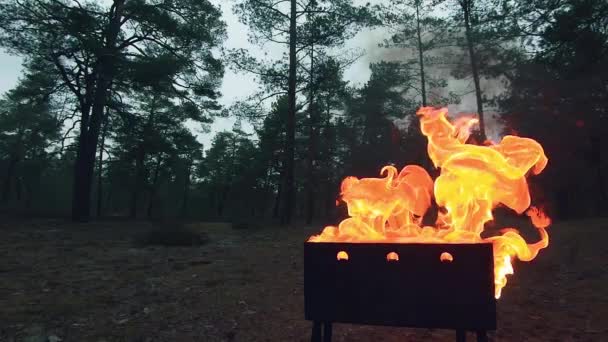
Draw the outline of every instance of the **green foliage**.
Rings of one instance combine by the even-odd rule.
[[[0,45],[27,58],[26,71],[19,84],[0,99],[0,172],[2,209],[45,214],[67,214],[75,178],[98,181],[85,198],[99,198],[103,215],[157,218],[176,217],[233,222],[234,229],[251,229],[266,218],[276,218],[287,208],[286,199],[293,190],[297,216],[333,222],[343,208],[334,208],[344,176],[374,177],[385,164],[419,164],[430,169],[415,113],[422,90],[423,65],[430,104],[455,101],[431,95],[448,84],[434,74],[436,67],[446,68],[456,78],[468,79],[474,70],[469,54],[473,50],[481,80],[500,78],[508,92],[493,101],[478,86],[483,102],[500,109],[507,132],[539,139],[550,159],[548,170],[530,186],[546,188],[545,201],[556,203],[560,213],[576,215],[599,214],[608,206],[608,196],[604,176],[607,165],[602,151],[607,147],[608,31],[608,6],[603,2],[588,0],[549,1],[449,0],[442,1],[394,0],[382,12],[371,6],[355,6],[350,0],[297,1],[295,27],[288,9],[292,2],[238,0],[233,10],[251,28],[250,39],[258,45],[278,44],[287,49],[294,31],[296,56],[263,63],[243,50],[228,51],[231,67],[257,75],[261,92],[220,112],[237,119],[233,129],[218,132],[204,151],[192,127],[209,132],[209,125],[222,108],[218,102],[224,63],[214,56],[226,35],[219,9],[206,0],[115,0],[115,6],[63,0],[0,0]],[[370,79],[361,86],[346,83],[343,73],[360,56],[355,50],[344,50],[342,45],[363,27],[375,27],[380,21],[392,36],[381,45],[413,51],[398,62],[372,62]],[[204,237],[180,227],[157,229],[142,239],[145,244],[186,245],[205,243]],[[247,118],[254,125],[254,134],[245,133],[240,120]],[[297,87],[286,97],[290,77]]]
[[[288,94],[288,107],[286,127],[284,178],[284,190],[282,212],[282,223],[289,223],[293,215],[296,189],[295,179],[296,149],[296,127],[299,120],[296,116],[298,109],[297,94],[304,91],[309,93],[310,132],[309,137],[310,150],[309,157],[309,187],[313,187],[312,172],[314,153],[313,149],[315,130],[312,124],[314,113],[314,84],[312,80],[315,76],[315,62],[322,56],[327,56],[327,49],[340,46],[362,27],[379,23],[374,16],[369,3],[364,6],[354,6],[352,0],[310,0],[303,2],[293,0],[276,2],[268,0],[239,0],[233,8],[241,20],[250,27],[250,41],[262,46],[268,43],[281,44],[290,52],[281,62],[267,63],[261,62],[250,56],[242,50],[233,51],[230,57],[236,68],[255,74],[262,83],[262,87],[258,93],[246,99],[244,103],[238,103],[232,108],[248,116],[259,116],[262,102],[270,98]],[[309,56],[309,66],[305,66],[304,56]],[[284,3],[289,3],[289,12],[287,7]],[[276,77],[284,74],[288,77]]]
[[[308,92],[310,75],[316,72],[307,65],[308,61],[305,57],[312,52],[315,63],[322,63],[322,59],[327,57],[327,49],[342,46],[347,39],[351,38],[363,28],[378,25],[379,21],[375,14],[375,8],[368,4],[364,6],[354,6],[352,0],[311,0],[307,2],[297,2],[296,18],[297,16],[296,39],[297,62],[296,75],[297,93]],[[243,49],[233,49],[227,56],[234,70],[247,72],[256,76],[261,86],[259,92],[232,107],[234,112],[239,113],[244,117],[258,119],[265,114],[261,104],[265,101],[287,93],[289,61],[285,58],[274,61],[260,61]],[[276,44],[288,46],[290,40],[289,21],[290,15],[281,4],[274,1],[240,0],[234,5],[234,10],[244,24],[249,26],[250,41],[263,47],[268,44]],[[343,58],[341,67],[346,67],[360,56],[354,53],[350,54],[342,51],[337,58]]]
[[[5,203],[9,201],[15,191],[18,196],[25,191],[25,206],[30,207],[34,196],[37,196],[36,189],[40,184],[44,170],[48,167],[51,157],[49,153],[51,145],[58,141],[61,124],[56,116],[54,104],[51,98],[56,82],[46,74],[40,72],[39,67],[30,64],[24,76],[16,87],[5,94],[0,101],[0,159],[6,171],[3,175],[1,199]]]
[[[173,198],[179,198],[177,202],[186,205],[183,193],[190,185],[191,168],[202,158],[202,146],[184,124],[189,120],[202,120],[196,108],[188,105],[178,105],[168,94],[145,88],[142,93],[135,95],[128,112],[123,112],[119,120],[114,120],[114,131],[111,136],[115,145],[110,150],[113,160],[109,169],[110,183],[120,185],[111,192],[116,196],[114,204],[120,203],[122,207],[130,206],[131,216],[136,216],[142,207],[141,197],[147,199],[147,216],[153,216],[154,204],[158,206],[159,190],[165,183],[173,183],[172,191],[162,193]],[[178,208],[171,206],[170,212],[175,212]],[[130,196],[124,194],[125,190],[130,191]],[[124,183],[125,177],[132,181]],[[130,204],[125,200],[130,197]]]
[[[86,220],[90,215],[90,200],[95,154],[107,105],[123,104],[124,99],[144,89],[167,94],[187,109],[185,113],[199,121],[209,122],[211,113],[219,109],[217,92],[223,75],[223,65],[213,54],[226,37],[225,26],[219,9],[207,0],[162,0],[158,1],[136,0],[116,0],[106,6],[97,3],[60,0],[10,0],[0,3],[0,45],[17,54],[43,62],[52,67],[47,69],[50,78],[60,80],[60,89],[70,94],[79,116],[79,130],[74,179],[73,219]]]
[[[302,22],[298,28],[299,36],[301,40],[300,44],[315,42],[315,44],[328,46],[339,45],[346,39],[353,36],[358,30],[357,25],[379,24],[374,16],[372,8],[369,3],[364,6],[353,6],[352,0],[308,0],[310,1],[297,3],[296,15]],[[290,15],[281,4],[271,0],[240,0],[235,4],[234,9],[242,22],[251,28],[250,38],[253,43],[264,44],[269,42],[286,43],[285,39],[289,36],[288,29]],[[312,27],[316,31],[313,36]]]
[[[250,214],[248,210],[260,190],[261,171],[259,166],[261,161],[256,159],[257,155],[257,150],[253,142],[245,136],[236,126],[232,132],[220,132],[215,136],[203,162],[205,169],[202,180],[208,185],[211,207],[215,210],[211,214],[221,217],[227,213],[237,216]]]
[[[480,75],[490,78],[509,77],[516,63],[523,58],[522,47],[532,46],[527,30],[531,26],[539,25],[527,22],[531,8],[526,5],[527,1],[477,0],[446,0],[437,2],[445,6],[441,8],[449,14],[449,20],[457,25],[449,25],[444,37],[450,47],[445,51],[447,55],[442,57],[450,63],[455,64],[450,71],[453,76],[460,79],[470,79],[472,75],[472,68],[468,48],[469,38],[475,55],[477,67]],[[469,32],[468,39],[465,26],[465,13],[468,13]]]
[[[536,1],[529,4],[522,4],[522,10],[536,9],[537,17],[529,16],[525,18],[537,24],[532,32],[537,42],[536,51],[531,58],[520,61],[513,70],[509,91],[499,101],[500,105],[509,128],[525,136],[533,136],[540,141],[550,159],[550,165],[545,176],[539,180],[543,188],[553,189],[546,195],[547,201],[555,204],[554,210],[562,217],[571,217],[604,214],[608,203],[607,191],[604,176],[607,165],[602,151],[606,150],[608,130],[608,115],[606,104],[608,100],[608,72],[606,66],[608,62],[608,32],[606,28],[608,7],[604,2],[571,0],[562,2],[557,6],[553,2]]]
[[[440,90],[447,86],[446,81],[437,75],[436,69],[440,67],[447,62],[446,58],[441,58],[439,52],[449,46],[452,42],[448,33],[451,29],[450,22],[442,17],[432,14],[433,6],[432,2],[420,0],[391,0],[382,10],[385,22],[385,26],[392,35],[390,39],[385,39],[381,47],[402,49],[407,58],[402,61],[404,67],[412,68],[411,77],[418,79],[418,85],[413,88],[413,92],[421,97],[423,103],[439,105],[449,103],[450,99],[439,95]]]
[[[411,70],[396,62],[382,62],[370,65],[372,72],[370,79],[362,88],[353,91],[346,111],[347,119],[340,129],[344,130],[351,155],[347,167],[349,174],[372,176],[376,175],[380,166],[392,163],[400,165],[406,154],[403,154],[401,137],[403,133],[410,129],[417,130],[416,125],[408,126],[414,121],[414,114],[417,107],[417,100],[407,97],[409,84],[412,80],[409,74]],[[399,128],[395,123],[402,122],[403,127]]]

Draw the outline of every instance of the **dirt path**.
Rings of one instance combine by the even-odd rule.
[[[209,235],[210,243],[199,247],[138,247],[133,243],[134,237],[151,227],[142,223],[100,223],[77,225],[57,221],[0,222],[0,341],[18,341],[41,342],[47,340],[107,342],[120,341],[309,341],[310,323],[303,319],[303,302],[302,255],[303,241],[313,230],[264,229],[252,231],[236,230],[222,224],[198,224],[191,227]],[[558,224],[551,228],[551,244],[532,264],[516,263],[516,275],[511,277],[498,304],[500,328],[490,336],[497,341],[608,341],[608,220]],[[335,325],[333,341],[454,341],[454,334],[449,331]]]

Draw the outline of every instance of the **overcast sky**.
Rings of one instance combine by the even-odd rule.
[[[388,36],[387,31],[380,29],[363,31],[347,42],[346,48],[355,48],[364,49],[366,54],[345,71],[345,78],[352,84],[363,84],[368,80],[370,73],[369,64],[384,59],[399,59],[401,53],[397,51],[389,52],[385,49],[377,47],[378,43]],[[237,17],[232,11],[233,1],[211,0],[221,7],[227,26],[228,38],[225,44],[225,48],[247,48],[255,55],[262,57],[266,51],[270,57],[280,56],[282,52],[281,47],[268,45],[264,52],[258,46],[253,46],[248,42],[247,27],[240,23]],[[250,75],[235,73],[228,68],[221,89],[223,96],[221,100],[222,104],[229,105],[236,100],[245,98],[257,89],[257,85]],[[0,49],[0,93],[3,93],[16,85],[22,69],[20,57],[10,55]],[[198,134],[200,141],[204,144],[206,149],[210,146],[209,142],[215,132],[231,128],[235,119],[231,118],[217,118],[212,127],[212,133],[206,134]],[[464,97],[462,103],[456,106],[450,106],[450,111],[462,111],[471,112],[475,111],[474,96],[471,94]],[[450,86],[461,88],[469,86],[467,82],[450,82]],[[371,3],[379,3],[383,0],[372,0]],[[395,116],[402,116],[404,113],[395,113]],[[196,132],[200,131],[195,127],[191,127]],[[367,2],[358,0],[354,2],[362,3]]]

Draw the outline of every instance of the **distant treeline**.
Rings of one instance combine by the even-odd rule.
[[[487,113],[495,111],[504,133],[531,137],[543,144],[550,164],[541,176],[530,178],[533,200],[556,217],[567,218],[602,215],[607,209],[606,167],[608,88],[608,2],[587,0],[448,0],[442,1],[388,0],[379,5],[355,6],[351,0],[311,0],[307,1],[237,0],[232,9],[248,27],[253,44],[283,46],[287,56],[278,60],[262,59],[241,48],[219,53],[227,34],[221,11],[211,0],[115,0],[106,6],[97,3],[62,0],[8,0],[0,3],[0,46],[24,58],[24,72],[18,85],[0,98],[0,211],[32,215],[71,215],[76,221],[98,216],[232,220],[275,219],[287,224],[297,219],[331,221],[345,214],[344,206],[336,207],[341,180],[346,176],[376,176],[383,165],[420,164],[436,175],[426,154],[426,141],[419,131],[415,110],[422,105],[442,106],[460,101],[463,97],[448,87],[448,79],[470,81],[482,125],[473,139],[486,140]],[[346,49],[343,44],[362,29],[383,28],[391,38],[377,42],[379,49],[398,49],[403,60],[372,63],[370,80],[359,87],[345,82],[344,71],[361,56],[360,51]],[[225,67],[256,76],[261,88],[253,95],[226,108],[217,103]],[[210,146],[203,147],[189,128],[195,123],[206,129],[218,115],[238,118],[232,129],[216,133]],[[496,97],[484,93],[485,82],[501,80],[506,90]],[[241,122],[252,124],[255,133],[247,133]]]

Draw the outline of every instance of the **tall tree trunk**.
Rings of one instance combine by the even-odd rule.
[[[596,215],[601,216],[604,214],[604,209],[606,204],[608,200],[608,196],[606,192],[604,176],[602,171],[601,148],[602,144],[601,137],[601,133],[592,133],[590,137],[590,156],[591,166],[595,171],[596,175],[597,189],[597,199],[595,200],[596,206]]]
[[[218,197],[217,214],[218,218],[221,218],[223,215],[224,205],[222,196],[221,187],[218,193],[217,192]]]
[[[31,210],[33,197],[34,197],[34,193],[33,188],[35,188],[28,183],[30,182],[25,181],[24,183],[25,195],[24,211],[28,212]]]
[[[467,45],[469,53],[475,89],[477,108],[479,118],[480,138],[485,141],[486,140],[484,115],[483,111],[482,96],[480,85],[479,73],[471,27],[470,22],[470,13],[472,6],[472,0],[459,0],[463,11],[465,26],[465,33]]]
[[[216,192],[214,188],[210,186],[207,190],[206,192],[208,203],[209,212],[206,212],[207,216],[212,216],[216,208],[216,198],[217,200]]]
[[[279,218],[280,214],[280,207],[282,199],[283,193],[283,176],[281,176],[279,182],[277,189],[277,193],[275,197],[272,217],[276,219],[277,218]]]
[[[261,203],[259,203],[261,216],[264,217],[268,211],[267,212],[267,207],[269,200],[269,194],[271,193],[270,180],[270,176],[271,162],[270,162],[267,167],[265,174],[263,188],[262,186],[263,192],[262,196],[263,196]]]
[[[315,176],[314,167],[314,163],[316,156],[316,135],[315,131],[316,119],[316,115],[314,105],[314,44],[311,45],[310,66],[310,80],[309,105],[308,109],[309,113],[309,135],[308,168],[307,210],[306,215],[306,224],[311,224],[313,219],[315,203],[314,202],[316,187],[314,176]]]
[[[97,191],[97,216],[98,218],[102,216],[103,188],[103,153],[105,145],[105,140],[107,132],[108,121],[108,117],[109,113],[107,111],[106,115],[103,131],[99,148],[98,170]]]
[[[329,151],[324,169],[325,175],[325,190],[319,193],[323,193],[322,198],[319,194],[320,209],[318,210],[324,209],[325,216],[326,220],[331,220],[333,217],[333,213],[335,205],[335,200],[334,195],[336,187],[333,184],[332,175],[335,174],[337,168],[333,161],[333,153],[337,153],[336,137],[331,135],[330,129],[331,125],[331,106],[329,98],[326,102],[327,105],[325,109],[326,117],[325,128],[323,138],[324,136],[324,141],[319,143],[320,146],[327,146],[327,150]]]
[[[158,181],[159,174],[160,170],[161,162],[162,160],[160,152],[157,158],[153,177],[152,184],[150,188],[149,200],[148,204],[147,213],[147,217],[150,218],[152,217],[152,213],[153,205],[155,200]]]
[[[230,191],[230,186],[224,184],[221,188],[219,204],[218,205],[218,215],[221,219],[223,217],[227,198],[228,198],[228,194]]]
[[[2,202],[5,203],[9,201],[10,200],[12,180],[13,178],[15,169],[19,160],[18,157],[11,157],[6,171],[5,178],[3,183],[2,198]]]
[[[601,217],[604,213],[605,207],[608,197],[606,193],[604,177],[601,166],[598,165],[595,167],[598,186],[598,200],[596,201],[597,209],[597,215]]]
[[[88,221],[90,216],[91,172],[90,170],[94,164],[90,162],[90,149],[88,145],[87,133],[84,129],[80,135],[74,168],[73,196],[72,197],[72,218],[76,221]]]
[[[109,90],[115,73],[116,52],[116,42],[120,29],[125,0],[114,0],[113,9],[105,35],[105,42],[97,58],[97,74],[95,87],[90,105],[90,118],[89,114],[89,105],[81,108],[81,127],[74,169],[74,175],[72,205],[72,219],[76,221],[89,221],[91,212],[91,193],[98,140]]]
[[[7,168],[3,185],[2,198],[2,203],[7,203],[10,199],[12,191],[13,180],[15,172],[17,165],[21,160],[24,156],[23,136],[25,132],[26,127],[20,124],[18,130],[16,137],[16,144],[12,148],[9,154],[9,163]]]
[[[154,98],[151,105],[152,106],[148,115],[147,121],[143,128],[141,141],[139,142],[136,153],[136,171],[134,183],[134,187],[132,195],[132,199],[130,215],[131,219],[137,217],[138,202],[138,198],[144,187],[145,166],[144,164],[146,156],[148,144],[147,137],[152,129],[154,123],[156,98]]]
[[[189,195],[190,181],[191,171],[192,165],[190,164],[189,163],[186,172],[185,183],[183,192],[182,211],[181,209],[182,217],[183,218],[185,218],[187,214],[188,196]]]
[[[137,215],[138,201],[139,195],[142,187],[144,174],[144,168],[145,152],[144,147],[142,143],[140,143],[137,149],[136,159],[136,163],[135,170],[136,168],[134,183],[132,193],[130,209],[130,217],[135,219]]]
[[[289,64],[288,87],[288,104],[286,141],[285,170],[285,204],[282,215],[281,224],[288,225],[291,223],[294,211],[295,203],[295,182],[294,178],[295,158],[295,127],[296,105],[296,74],[297,58],[296,53],[297,31],[297,19],[296,15],[297,5],[297,0],[291,0],[289,39]]]
[[[16,197],[17,201],[21,201],[22,195],[22,190],[23,192],[22,186],[23,180],[21,176],[17,176],[16,179],[15,189],[16,191]]]
[[[426,89],[425,74],[423,56],[423,49],[421,35],[420,19],[419,14],[420,4],[420,0],[415,1],[416,14],[417,34],[417,46],[419,57],[419,64],[421,83],[421,88],[422,106],[427,106]]]

